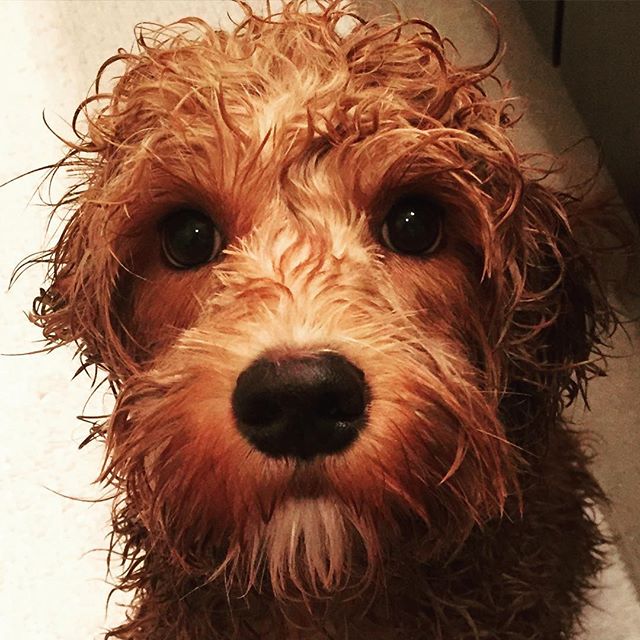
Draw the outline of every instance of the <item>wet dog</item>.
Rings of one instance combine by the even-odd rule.
[[[114,490],[113,547],[123,558],[119,587],[135,595],[127,620],[106,637],[141,640],[368,638],[546,640],[570,637],[592,579],[600,567],[602,538],[589,508],[604,497],[590,475],[580,439],[560,415],[599,370],[599,345],[613,321],[576,234],[582,223],[580,203],[542,183],[508,138],[514,119],[509,98],[491,99],[483,88],[500,56],[479,67],[457,67],[448,60],[442,38],[431,25],[417,20],[391,26],[350,16],[355,26],[346,34],[336,27],[344,14],[334,1],[309,14],[293,1],[278,15],[247,17],[232,33],[215,30],[194,17],[154,31],[139,31],[137,53],[120,52],[101,67],[94,95],[80,105],[72,124],[78,136],[61,163],[80,179],[60,205],[71,209],[62,237],[50,253],[50,282],[36,301],[33,317],[52,344],[76,342],[85,363],[105,370],[117,394],[114,414],[93,432],[106,440],[106,462],[100,479]],[[100,87],[106,70],[120,64],[123,71],[109,92]]]

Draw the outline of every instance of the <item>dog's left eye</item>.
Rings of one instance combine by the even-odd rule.
[[[202,212],[194,209],[178,209],[167,215],[160,223],[160,229],[163,254],[171,266],[180,269],[186,269],[193,268],[208,262],[217,256],[222,247],[222,240],[220,232],[209,216]]]
[[[383,242],[389,248],[398,253],[417,255],[424,255],[432,253],[438,248],[442,240],[445,209],[441,204],[434,200],[423,196],[408,196],[397,201],[391,208],[384,221],[381,232]]]

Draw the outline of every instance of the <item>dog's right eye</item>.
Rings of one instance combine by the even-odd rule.
[[[222,238],[220,232],[209,216],[199,210],[186,208],[172,211],[160,222],[160,230],[163,255],[171,266],[178,269],[190,269],[209,262],[219,254],[222,247]]]

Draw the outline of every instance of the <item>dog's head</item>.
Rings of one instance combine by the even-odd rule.
[[[406,27],[358,23],[347,35],[338,35],[336,6],[320,14],[300,14],[293,3],[276,19],[248,18],[233,34],[220,32],[193,18],[138,38],[139,53],[121,53],[100,71],[119,61],[125,69],[110,93],[97,92],[80,107],[73,124],[80,138],[63,163],[85,177],[73,191],[70,218],[52,257],[49,288],[36,302],[36,319],[51,342],[78,342],[86,360],[105,369],[118,390],[116,411],[104,429],[109,452],[104,478],[121,491],[115,517],[123,532],[135,521],[144,532],[139,547],[161,549],[187,572],[205,575],[224,569],[251,585],[265,566],[275,590],[284,594],[290,585],[320,591],[338,586],[359,561],[362,577],[372,576],[378,559],[401,535],[420,535],[427,555],[460,543],[473,526],[500,514],[509,495],[518,495],[518,471],[595,367],[588,359],[601,324],[590,289],[591,272],[574,239],[566,198],[546,188],[530,174],[509,139],[510,101],[488,98],[480,84],[493,72],[495,60],[480,68],[458,68],[446,59],[443,41],[432,26],[417,21]]]

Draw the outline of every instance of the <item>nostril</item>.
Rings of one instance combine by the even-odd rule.
[[[343,413],[338,405],[337,397],[336,399],[335,396],[327,394],[321,401],[318,406],[318,413],[323,416],[327,418],[338,418],[342,417]]]
[[[241,419],[246,423],[258,425],[268,423],[278,419],[281,409],[279,404],[276,399],[263,393],[252,393],[250,389],[245,389],[244,394],[240,394],[240,402],[238,404],[236,412]]]
[[[318,415],[339,420],[351,420],[361,415],[364,409],[365,401],[364,396],[360,388],[346,383],[345,387],[333,391],[320,394],[318,398],[317,407]]]
[[[238,429],[256,448],[272,456],[291,456],[307,458],[322,454],[334,453],[345,448],[355,439],[366,421],[366,409],[368,402],[368,390],[363,372],[341,355],[333,352],[275,360],[260,357],[239,375],[232,398],[232,405]]]

